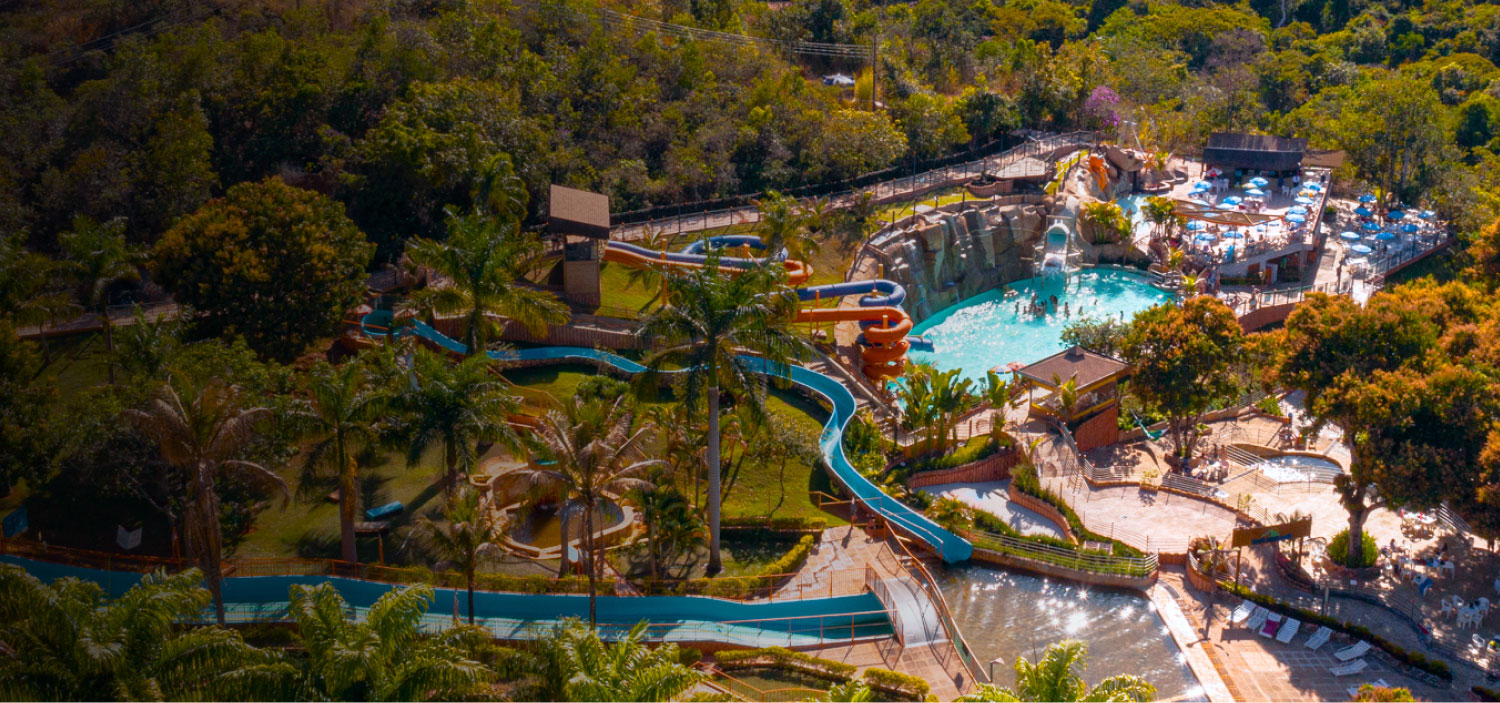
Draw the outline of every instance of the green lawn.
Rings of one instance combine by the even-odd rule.
[[[788,462],[783,478],[779,464],[746,458],[723,507],[724,515],[728,517],[825,517],[830,525],[843,523],[839,518],[818,508],[809,495],[812,490],[833,493],[827,473],[809,463]],[[550,394],[564,402],[575,395],[578,384],[594,373],[592,367],[578,363],[511,370],[505,374],[513,383]],[[814,439],[820,434],[828,413],[819,406],[790,392],[774,390],[768,402],[768,410]]]
[[[92,333],[56,338],[48,341],[47,346],[52,360],[42,371],[38,381],[53,384],[61,395],[69,395],[93,386],[101,385],[107,382],[107,360],[102,335]]]
[[[769,565],[782,557],[798,543],[800,535],[785,535],[754,530],[726,530],[721,533],[721,561],[723,569],[718,576],[754,576],[764,572]],[[634,548],[610,551],[610,558],[618,570],[632,578],[649,578],[649,559],[642,544]],[[666,575],[676,578],[701,578],[706,575],[707,547],[696,548],[693,558],[685,558],[682,567]]]

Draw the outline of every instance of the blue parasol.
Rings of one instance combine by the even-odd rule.
[[[1262,197],[1266,195],[1266,192],[1257,188],[1251,188],[1246,191],[1246,195],[1256,197]]]
[[[1373,215],[1373,212],[1364,206],[1360,206],[1354,210],[1356,215],[1363,217],[1368,217]]]
[[[1224,237],[1234,239],[1240,239],[1244,237],[1244,234],[1237,230],[1232,230],[1224,233]]]
[[[1370,247],[1363,244],[1356,244],[1350,247],[1350,250],[1360,254],[1369,254],[1374,250]]]
[[[1255,187],[1263,187],[1269,184],[1268,180],[1260,176],[1256,176],[1248,180],[1247,183]]]
[[[1204,232],[1195,237],[1195,241],[1206,244],[1216,241],[1217,236],[1211,233]]]
[[[1362,203],[1372,203],[1376,202],[1375,196],[1369,193],[1359,196],[1358,201]]]
[[[1342,240],[1349,242],[1356,242],[1360,240],[1361,236],[1357,233],[1350,231],[1344,231],[1339,235]]]
[[[1238,196],[1228,196],[1221,201],[1222,204],[1227,205],[1237,205],[1241,203],[1243,199]]]
[[[1310,205],[1314,203],[1312,199],[1305,196],[1300,195],[1294,199],[1294,203],[1295,202],[1302,205]]]
[[[1307,214],[1309,211],[1307,207],[1302,205],[1298,205],[1289,209],[1288,212],[1296,214]]]
[[[1290,222],[1297,223],[1305,223],[1307,220],[1306,216],[1301,214],[1291,213],[1286,216],[1285,219]]]
[[[1406,233],[1413,233],[1418,232],[1420,228],[1417,224],[1408,223],[1401,225],[1400,230]]]
[[[1399,220],[1404,218],[1406,214],[1404,211],[1398,210],[1393,210],[1387,213],[1387,218],[1394,220]]]
[[[1198,220],[1192,220],[1187,223],[1186,228],[1190,231],[1197,231],[1205,229],[1207,225],[1203,222]]]
[[[1383,231],[1375,235],[1374,238],[1379,241],[1389,241],[1393,240],[1397,237],[1394,233],[1388,232]]]
[[[1435,212],[1431,210],[1422,210],[1419,215],[1422,219],[1430,219],[1435,216]]]
[[[1363,230],[1370,231],[1378,231],[1380,228],[1380,226],[1372,222],[1366,222],[1361,225]]]

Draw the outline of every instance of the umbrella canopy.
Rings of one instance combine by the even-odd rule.
[[[1379,225],[1372,222],[1366,222],[1361,225],[1364,230],[1369,231],[1377,231],[1380,229]]]
[[[1366,193],[1358,197],[1358,201],[1362,203],[1374,203],[1376,200],[1375,195]]]
[[[1210,244],[1217,240],[1217,235],[1205,232],[1196,236],[1194,240],[1199,243],[1206,244]]]
[[[1263,187],[1268,185],[1269,181],[1263,177],[1257,176],[1246,181],[1251,185],[1257,187]]]
[[[1350,247],[1350,250],[1360,254],[1369,254],[1374,250],[1370,247],[1363,244],[1356,244]]]
[[[1186,228],[1191,231],[1197,231],[1205,229],[1207,225],[1203,222],[1198,220],[1192,220],[1187,223]]]
[[[1295,202],[1302,205],[1311,205],[1314,201],[1310,198],[1300,195],[1294,199],[1294,203]]]
[[[1266,192],[1258,188],[1251,188],[1246,191],[1246,195],[1254,197],[1262,197],[1266,195]]]
[[[1236,230],[1232,230],[1225,233],[1223,237],[1234,239],[1239,239],[1244,237],[1244,234]]]
[[[1399,220],[1404,218],[1406,214],[1404,211],[1398,210],[1393,210],[1387,213],[1387,218],[1394,220]]]
[[[1322,185],[1316,183],[1305,184],[1305,188],[1310,191],[1317,192],[1322,192]]]
[[[1430,219],[1435,216],[1435,212],[1431,210],[1422,210],[1419,215],[1422,219]]]
[[[1293,213],[1286,215],[1285,220],[1296,223],[1305,223],[1307,219],[1305,215]]]
[[[1400,230],[1406,233],[1414,233],[1419,231],[1420,227],[1415,224],[1408,223],[1401,225]]]
[[[1192,187],[1196,190],[1208,190],[1213,186],[1207,181],[1199,181]]]
[[[1344,231],[1339,235],[1342,240],[1349,242],[1355,242],[1359,241],[1361,237],[1358,233],[1350,231]]]
[[[1368,217],[1374,214],[1373,212],[1364,206],[1361,206],[1355,209],[1355,214],[1364,217]]]
[[[1298,205],[1289,209],[1288,212],[1298,214],[1307,214],[1309,211],[1307,207],[1303,205]]]
[[[1244,201],[1238,196],[1230,196],[1223,199],[1221,203],[1225,205],[1237,205]]]
[[[1390,241],[1396,239],[1396,234],[1389,232],[1384,232],[1384,231],[1375,235],[1374,238],[1379,241]]]

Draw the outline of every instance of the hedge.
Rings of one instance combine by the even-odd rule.
[[[1219,582],[1220,588],[1283,615],[1292,616],[1308,624],[1325,626],[1335,631],[1368,641],[1371,645],[1385,651],[1397,660],[1407,665],[1427,672],[1447,681],[1452,681],[1454,676],[1448,663],[1438,658],[1430,658],[1418,652],[1408,650],[1376,634],[1365,626],[1347,623],[1325,615],[1293,606],[1270,596],[1258,593],[1245,586],[1226,582]]]
[[[777,577],[794,572],[804,564],[817,542],[816,535],[803,535],[793,547],[775,561],[769,564],[756,576],[747,578],[741,577],[699,579],[683,582],[684,592],[699,592],[710,596],[730,598],[743,598],[754,594],[755,590],[773,585]]]
[[[903,673],[876,667],[872,667],[865,670],[862,678],[868,686],[894,694],[910,696],[912,700],[919,701],[925,699],[929,692],[930,686],[926,681],[918,677]]]
[[[750,528],[763,528],[771,530],[809,530],[824,531],[828,526],[828,520],[823,517],[772,517],[736,516],[721,519],[721,527]]]
[[[559,593],[586,593],[588,589],[588,578],[580,576],[558,578],[547,576],[519,576],[489,573],[478,573],[475,577],[475,590],[514,592],[534,594]],[[461,589],[466,587],[462,573],[454,571],[435,572],[427,568],[419,567],[373,567],[367,570],[366,579],[399,584],[423,584]],[[599,592],[613,591],[615,579],[600,577],[597,582]]]
[[[1500,701],[1500,691],[1476,685],[1469,690],[1481,701],[1488,702],[1493,702]]]
[[[1003,443],[990,436],[980,438],[972,438],[962,447],[950,453],[942,453],[917,460],[906,470],[908,475],[918,474],[923,472],[950,469],[987,458],[1008,447],[1010,443]],[[983,439],[977,443],[973,439]]]
[[[804,673],[841,682],[849,681],[857,670],[856,666],[846,663],[812,656],[802,652],[792,651],[782,647],[770,647],[761,649],[723,650],[714,654],[719,666],[725,670],[767,666]]]
[[[1079,539],[1085,541],[1093,541],[1112,544],[1112,553],[1117,556],[1144,557],[1145,553],[1122,542],[1086,529],[1078,515],[1061,497],[1041,485],[1034,466],[1029,464],[1022,464],[1013,469],[1010,489],[1026,494],[1043,501],[1057,509],[1064,517],[1074,535]]]

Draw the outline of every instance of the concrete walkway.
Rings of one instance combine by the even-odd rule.
[[[933,485],[922,489],[935,495],[952,497],[966,504],[995,515],[1024,535],[1040,535],[1063,539],[1063,533],[1057,525],[1033,511],[1016,504],[1010,500],[1008,488],[1010,480],[994,482],[976,482]]]

